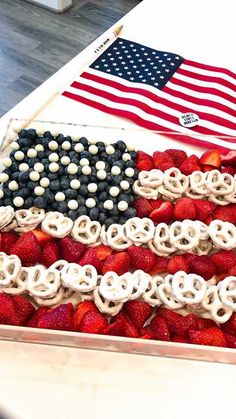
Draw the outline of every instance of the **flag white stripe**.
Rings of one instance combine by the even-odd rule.
[[[197,74],[203,75],[209,77],[217,77],[225,80],[231,83],[236,86],[236,82],[235,79],[234,79],[228,75],[227,74],[215,71],[211,71],[209,70],[203,69],[189,65],[188,65],[184,63],[180,65],[183,70],[190,71]]]
[[[182,114],[182,112],[173,109],[167,106],[162,104],[158,104],[150,99],[145,97],[144,95],[140,95],[135,93],[123,92],[113,87],[101,84],[101,83],[90,80],[84,78],[80,78],[80,83],[89,86],[108,92],[120,98],[138,100],[155,109],[162,111],[179,119]],[[199,126],[204,127],[213,131],[219,132],[223,135],[232,135],[230,136],[236,135],[236,130],[221,126],[209,121],[200,118]],[[72,88],[72,92],[76,94],[76,88]],[[178,130],[180,130],[180,126],[178,124]]]
[[[212,82],[208,81],[204,81],[184,75],[180,74],[177,72],[176,72],[173,77],[176,79],[181,80],[181,81],[193,84],[197,86],[209,88],[213,88],[230,95],[235,97],[235,92],[229,88],[219,83]]]

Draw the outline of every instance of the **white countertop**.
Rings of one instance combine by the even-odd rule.
[[[48,418],[64,419],[82,416],[84,418],[125,417],[140,418],[148,415],[165,419],[204,418],[210,414],[215,418],[231,415],[235,407],[236,366],[195,361],[188,361],[158,357],[132,355],[13,342],[0,341],[0,381],[1,385],[0,404],[14,412],[16,417],[35,419]],[[233,40],[235,36],[235,0],[198,1],[190,4],[188,0],[170,0],[166,3],[159,0],[145,0],[120,21],[125,25],[121,36],[158,48],[177,52],[189,58],[203,61],[207,56],[207,63],[224,66],[236,70],[235,54],[231,53]],[[10,118],[24,118],[73,122],[115,125],[121,124],[118,119],[69,100],[57,94],[83,66],[94,50],[107,35],[103,35],[4,116],[0,120],[0,133],[4,133]],[[132,127],[131,123],[122,121],[123,126]]]

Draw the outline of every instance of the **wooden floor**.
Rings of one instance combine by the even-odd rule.
[[[126,13],[139,3],[139,0],[74,0],[74,6],[63,14],[58,14],[21,0],[0,0],[0,117],[4,114],[67,62],[76,55]]]

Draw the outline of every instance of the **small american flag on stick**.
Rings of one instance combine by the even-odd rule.
[[[181,133],[180,140],[196,145],[224,150],[236,149],[236,74],[226,69],[207,65],[185,59],[177,54],[156,50],[122,38],[117,38],[93,63],[90,67],[78,77],[62,95],[110,114],[128,119],[145,128],[157,131]],[[185,113],[196,113],[200,119],[197,125],[190,129],[180,125],[179,118]]]

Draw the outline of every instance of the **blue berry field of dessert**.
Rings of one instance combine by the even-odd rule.
[[[22,129],[19,133],[17,138],[11,145],[10,155],[3,160],[4,169],[0,174],[0,206],[11,206],[16,210],[34,207],[46,210],[44,212],[57,211],[74,220],[83,215],[87,215],[92,220],[98,221],[107,227],[114,223],[122,224],[128,219],[136,215],[136,211],[133,206],[134,198],[133,185],[138,176],[138,172],[135,162],[137,153],[133,150],[128,150],[124,141],[119,141],[108,145],[101,141],[90,143],[85,137],[73,138],[59,134],[54,137],[50,131],[46,131],[40,136],[35,129]]]

